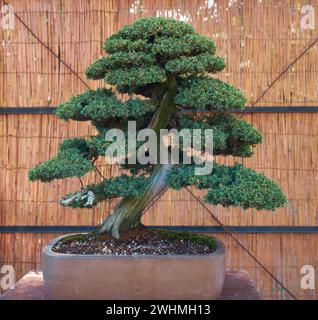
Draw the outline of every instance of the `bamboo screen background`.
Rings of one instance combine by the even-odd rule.
[[[214,39],[218,47],[218,54],[225,58],[228,67],[218,77],[243,89],[248,100],[247,105],[251,105],[290,62],[318,37],[318,1],[202,1],[181,1],[82,0],[78,1],[62,0],[13,0],[8,2],[35,34],[79,74],[83,78],[85,68],[103,54],[102,47],[104,40],[123,25],[132,22],[142,16],[166,16],[189,21],[197,31]],[[0,114],[0,226],[31,225],[97,225],[114,204],[112,200],[93,210],[76,210],[58,207],[57,201],[62,195],[80,188],[77,178],[53,182],[49,184],[29,183],[27,176],[28,168],[56,154],[58,144],[65,138],[91,135],[95,130],[87,124],[61,121],[52,115],[8,115]],[[272,212],[211,207],[223,224],[234,226],[316,226],[318,222],[318,151],[318,113],[253,113],[243,117],[264,133],[264,143],[256,148],[254,156],[249,159],[234,159],[276,180],[281,186],[289,200],[285,208]],[[15,18],[15,30],[0,30],[0,107],[25,107],[54,106],[85,90],[83,84],[31,35],[19,21]],[[318,234],[237,234],[238,239],[246,246],[291,290],[300,298],[317,298],[316,291],[300,289],[301,266],[308,264],[318,267]],[[315,45],[285,73],[256,106],[318,106],[317,82],[318,78],[318,49]],[[143,222],[148,225],[175,225],[206,226],[215,224],[201,206],[185,191],[179,192],[169,191],[144,215]],[[56,234],[2,233],[0,237],[0,262],[14,264],[18,279],[29,270],[41,267],[40,255],[41,247]],[[247,271],[265,298],[289,299],[287,295],[249,257],[224,235],[218,235],[226,244],[228,251],[227,269],[242,269]],[[316,28],[312,30],[300,29],[301,6],[310,3],[315,10]],[[116,167],[106,166],[100,161],[99,166],[104,176],[109,177],[119,173]],[[91,88],[103,87],[103,82],[85,80]],[[83,182],[98,181],[98,176],[88,175]],[[233,163],[233,158],[221,158],[222,162]],[[195,192],[202,197],[203,193]]]

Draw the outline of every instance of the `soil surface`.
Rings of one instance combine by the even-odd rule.
[[[142,229],[144,230],[131,231],[119,240],[107,235],[83,234],[74,235],[64,238],[53,247],[53,251],[58,253],[79,254],[112,255],[186,255],[209,254],[216,250],[216,243],[215,239],[204,235],[185,232],[174,232],[163,230],[154,230]]]

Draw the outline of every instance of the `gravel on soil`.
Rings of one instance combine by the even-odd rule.
[[[127,236],[123,239],[119,240],[108,236],[97,236],[93,234],[83,234],[67,237],[58,242],[53,248],[53,251],[58,253],[77,254],[110,255],[126,256],[127,255],[188,255],[209,254],[215,250],[215,245],[214,240],[206,236],[193,234],[182,232],[183,233],[160,231],[144,230]]]

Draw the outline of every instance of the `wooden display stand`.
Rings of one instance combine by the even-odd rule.
[[[218,299],[221,300],[260,300],[260,295],[253,283],[249,278],[247,273],[243,271],[228,271],[226,274],[224,286],[221,294]],[[44,300],[44,296],[43,277],[42,272],[38,271],[31,271],[18,281],[14,290],[10,290],[5,293],[0,299],[7,300]]]

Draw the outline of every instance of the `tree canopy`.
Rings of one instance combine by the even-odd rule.
[[[161,111],[164,98],[171,87],[171,83],[175,83],[175,90],[169,92],[173,99],[169,102],[172,113],[162,128],[213,129],[214,140],[213,151],[215,155],[250,157],[256,145],[262,143],[262,134],[249,123],[229,112],[244,110],[246,100],[241,90],[214,77],[214,74],[225,68],[225,62],[223,58],[216,55],[216,46],[213,40],[195,32],[191,25],[171,19],[152,17],[140,19],[130,25],[126,25],[107,39],[104,45],[105,56],[92,63],[85,72],[88,79],[104,79],[108,86],[94,90],[89,90],[70,99],[57,107],[56,114],[62,120],[89,121],[98,129],[98,135],[85,140],[78,138],[65,140],[60,146],[57,156],[30,170],[29,174],[30,180],[40,180],[45,182],[68,177],[80,177],[95,169],[95,162],[98,157],[104,156],[107,143],[104,138],[105,133],[112,128],[120,128],[126,131],[128,120],[135,120],[139,129],[147,128]],[[179,190],[189,185],[206,190],[205,202],[217,205],[273,210],[284,205],[286,201],[284,194],[276,183],[263,175],[238,164],[231,166],[214,163],[212,174],[205,176],[195,176],[193,165],[176,165],[166,174],[167,187]],[[104,180],[100,183],[87,185],[80,190],[62,198],[60,204],[75,207],[92,207],[100,201],[116,197],[137,197],[144,193],[152,177],[154,165],[133,165],[121,164],[122,169],[129,170],[124,172],[122,176]],[[119,94],[128,94],[128,99],[120,99]],[[208,111],[199,115],[195,113],[202,110]]]

